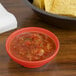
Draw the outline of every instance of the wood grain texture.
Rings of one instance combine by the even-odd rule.
[[[23,0],[0,0],[0,1],[5,7],[9,11],[15,15],[18,21],[18,28],[15,30],[25,27],[35,26],[38,27],[42,27],[47,29],[51,31],[56,34],[59,39],[60,43],[60,48],[59,52],[55,58],[56,59],[54,59],[49,63],[42,67],[35,69],[31,69],[25,68],[22,66],[16,63],[11,59],[10,58],[6,52],[5,45],[6,40],[9,35],[14,31],[16,31],[14,30],[0,35],[0,76],[76,76],[76,31],[74,30],[65,30],[57,28],[53,25],[54,26],[49,25],[46,23],[41,21],[30,8],[26,6]]]

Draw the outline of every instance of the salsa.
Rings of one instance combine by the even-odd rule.
[[[34,32],[26,32],[28,33],[24,32],[26,33],[22,33],[18,35],[12,40],[10,44],[10,48],[11,54],[17,58],[22,59],[20,60],[31,61],[36,61],[43,60],[49,57],[55,52],[56,46],[53,40],[48,36],[42,33]]]

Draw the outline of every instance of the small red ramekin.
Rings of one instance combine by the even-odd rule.
[[[57,37],[51,32],[45,29],[37,27],[26,27],[28,28],[23,28],[16,31],[9,36],[6,41],[6,50],[9,56],[16,62],[24,66],[25,67],[31,68],[35,68],[40,67],[49,62],[57,55],[59,48],[59,41]],[[45,34],[51,38],[52,38],[54,42],[56,45],[56,49],[53,55],[48,58],[44,59],[45,60],[35,61],[26,61],[19,59],[12,55],[9,49],[10,48],[10,44],[13,39],[13,38],[22,33],[24,33],[25,32],[39,32]]]

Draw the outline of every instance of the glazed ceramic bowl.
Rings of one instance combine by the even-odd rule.
[[[23,28],[16,31],[9,36],[6,41],[6,50],[9,56],[16,62],[24,66],[24,67],[33,68],[41,67],[42,66],[49,62],[54,58],[55,58],[55,57],[57,54],[59,50],[59,41],[57,37],[55,36],[57,35],[55,35],[51,32],[45,29],[37,27],[26,27],[28,28]],[[22,33],[24,33],[25,32],[40,32],[45,34],[51,38],[51,40],[52,38],[56,46],[56,48],[54,52],[50,57],[43,60],[37,61],[28,61],[22,60],[18,58],[11,54],[10,48],[10,44],[13,39],[18,35]]]

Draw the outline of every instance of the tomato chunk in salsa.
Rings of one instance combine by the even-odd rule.
[[[42,33],[34,32],[26,32],[28,33],[23,33],[19,35],[18,35],[11,41],[10,46],[10,50],[11,54],[15,56],[17,58],[22,59],[20,60],[31,61],[36,61],[43,60],[51,56],[55,51],[56,47],[54,41],[48,36]]]

